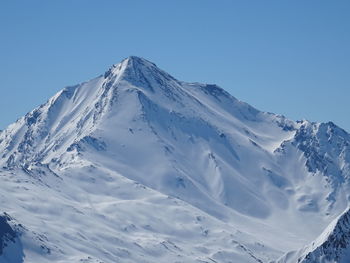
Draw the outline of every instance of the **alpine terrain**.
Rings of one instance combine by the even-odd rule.
[[[82,262],[89,263],[106,262],[177,262],[302,263],[350,262],[350,214],[348,207],[350,196],[350,135],[333,123],[315,123],[304,120],[295,122],[280,115],[262,112],[237,99],[216,85],[184,82],[178,80],[143,58],[130,57],[113,66],[103,75],[75,86],[67,87],[0,133],[0,262]]]

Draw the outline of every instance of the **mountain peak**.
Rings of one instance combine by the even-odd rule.
[[[140,66],[156,66],[153,62],[149,61],[144,58],[136,56],[130,56],[126,58],[120,63],[127,63],[127,65]]]
[[[155,80],[158,80],[158,82],[165,79],[168,80],[176,80],[174,78],[164,71],[157,67],[155,63],[149,61],[141,57],[135,56],[129,56],[117,64],[114,64],[104,75],[105,78],[110,78],[113,76],[119,76],[120,79],[124,79],[132,84],[135,84],[140,81],[143,85],[148,83],[149,84]]]
[[[153,63],[143,58],[135,56],[129,56],[120,62],[116,64],[114,64],[105,72],[104,77],[107,78],[111,76],[112,74],[115,75],[119,75],[126,70],[126,71],[132,69],[146,67],[155,67],[157,66]]]
[[[156,66],[156,64],[145,59],[140,57],[134,56],[129,56],[117,64],[115,64],[104,74],[104,78],[110,80],[113,84],[117,80],[121,81],[125,81],[135,87],[149,90],[153,92],[159,87],[172,86],[172,85],[168,83],[177,83],[178,81],[170,75]]]
[[[140,70],[148,68],[152,68],[154,69],[158,67],[152,62],[145,59],[141,57],[135,56],[130,56],[120,61],[122,62],[113,65],[112,67],[115,68],[119,68],[125,70],[131,69],[133,70],[137,69]]]

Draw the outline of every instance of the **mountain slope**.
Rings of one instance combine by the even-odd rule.
[[[26,228],[21,233],[24,255],[34,262],[85,260],[89,262],[152,262],[156,259],[173,262],[212,262],[270,262],[288,251],[297,249],[310,242],[348,206],[350,135],[332,123],[318,124],[305,121],[295,122],[278,115],[262,112],[238,100],[216,85],[183,82],[177,80],[146,59],[130,57],[112,66],[105,74],[87,82],[65,89],[0,133],[1,197],[4,211]]]
[[[319,262],[330,263],[334,262],[345,263],[350,261],[350,213],[348,208],[347,210],[332,222],[324,231],[318,238],[309,245],[298,251],[288,253],[282,258],[277,262],[299,262],[306,263]]]

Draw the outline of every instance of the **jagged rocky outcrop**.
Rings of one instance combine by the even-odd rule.
[[[8,244],[12,242],[13,243],[15,242],[16,234],[14,230],[12,228],[8,221],[11,221],[11,219],[7,214],[3,214],[5,215],[0,216],[0,256],[1,256],[8,245]]]
[[[0,262],[9,263],[19,263],[23,262],[23,256],[24,258],[21,241],[19,240],[21,225],[17,225],[13,222],[13,218],[9,215],[7,213],[3,213],[0,217]]]
[[[298,122],[299,126],[296,130],[294,137],[282,143],[280,147],[275,152],[284,154],[286,148],[294,147],[301,151],[306,161],[305,164],[309,173],[324,177],[330,190],[326,198],[329,202],[328,209],[331,209],[337,200],[337,192],[345,188],[348,189],[350,180],[350,137],[348,133],[336,125],[332,122],[324,123],[315,123],[307,121]],[[349,194],[345,194],[345,198],[349,200],[350,196]]]
[[[293,143],[299,149],[304,152],[305,157],[308,159],[306,164],[310,172],[314,173],[318,171],[329,177],[329,180],[336,186],[348,180],[350,175],[350,169],[349,165],[350,157],[350,137],[348,133],[331,122],[319,124],[304,122],[298,130],[294,138]]]

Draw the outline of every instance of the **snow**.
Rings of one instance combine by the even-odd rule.
[[[278,260],[278,263],[298,262],[309,263],[314,262],[331,263],[335,262],[344,263],[349,262],[350,258],[350,248],[349,244],[350,234],[350,226],[349,207],[342,214],[332,221],[326,229],[321,233],[319,237],[310,244],[299,250],[290,252]]]
[[[130,57],[112,66],[104,75],[75,86],[68,87],[0,133],[0,178],[1,182],[0,195],[2,210],[25,228],[18,230],[25,262],[176,262],[268,262],[279,259],[286,252],[299,249],[313,241],[348,205],[350,149],[350,136],[332,123],[323,124],[291,121],[280,115],[262,112],[238,100],[216,85],[180,82],[149,61],[136,57]]]

